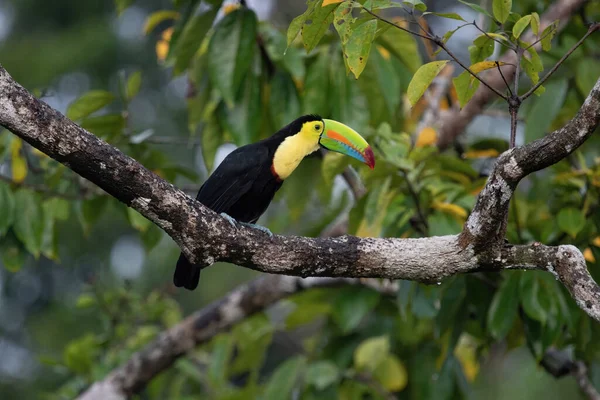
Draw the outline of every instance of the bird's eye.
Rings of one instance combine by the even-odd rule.
[[[320,130],[320,126],[321,125],[317,124],[314,126],[315,130],[315,131],[319,131]]]

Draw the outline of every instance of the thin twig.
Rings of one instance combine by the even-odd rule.
[[[509,83],[508,83],[501,70],[500,65],[498,61],[495,62],[495,63],[498,70],[508,90],[511,97],[514,96]]]
[[[514,95],[518,97],[519,80],[520,76],[521,60],[522,56],[523,58],[524,50],[518,47],[514,50],[515,52],[517,57],[517,61],[515,66],[514,85]]]
[[[366,8],[363,7],[363,11],[364,10],[369,14],[382,21],[383,22],[395,27],[406,32],[416,36],[419,37],[430,40],[435,41],[430,37],[410,30],[405,28],[379,16]]]
[[[509,44],[511,43],[506,43],[499,40],[491,36],[484,30],[479,27],[476,23],[476,21],[471,22],[473,23],[469,23],[469,25],[472,25],[481,32],[487,37],[502,46],[505,46],[506,48],[514,50],[514,47]]]
[[[600,400],[600,395],[590,380],[588,376],[587,369],[586,365],[581,361],[575,361],[575,368],[572,373],[576,380],[581,390],[586,396],[589,400]]]
[[[383,22],[402,30],[406,32],[414,35],[431,41],[436,44],[440,47],[456,62],[465,70],[490,90],[503,99],[508,101],[508,97],[496,89],[489,85],[486,81],[482,79],[467,66],[458,59],[447,47],[444,43],[440,37],[434,36],[428,35],[430,36],[423,35],[400,26],[380,16],[365,8],[363,8],[366,12]]]
[[[565,54],[563,56],[543,78],[528,91],[520,97],[521,102],[526,99],[530,96],[551,76],[558,68],[591,34],[600,29],[600,23],[593,23],[588,30],[584,36]],[[518,69],[518,63],[517,66]]]

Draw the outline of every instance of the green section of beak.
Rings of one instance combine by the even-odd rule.
[[[324,130],[319,140],[320,144],[329,150],[350,156],[366,164],[373,170],[375,163],[373,151],[369,145],[363,137],[351,128],[337,121],[327,119],[323,119],[324,123]]]

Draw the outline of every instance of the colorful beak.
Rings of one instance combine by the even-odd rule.
[[[373,170],[375,163],[374,155],[372,149],[363,137],[351,128],[337,121],[327,119],[323,119],[324,123],[324,130],[319,140],[319,144],[331,151],[337,152],[354,158],[366,164]]]

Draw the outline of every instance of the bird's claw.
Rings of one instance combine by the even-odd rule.
[[[247,223],[242,223],[242,224],[259,230],[267,234],[268,234],[269,237],[273,237],[273,233],[267,228],[263,226],[255,224]]]
[[[260,230],[261,231],[267,234],[268,234],[269,237],[273,237],[273,233],[267,228],[260,225],[249,223],[240,222],[235,219],[227,214],[223,212],[219,214],[226,219],[234,228],[237,228],[236,223]]]
[[[236,220],[234,218],[223,212],[219,214],[226,219],[235,229],[236,226]]]

